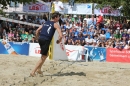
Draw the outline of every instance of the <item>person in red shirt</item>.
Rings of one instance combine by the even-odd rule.
[[[116,28],[121,29],[122,27],[122,26],[120,22],[118,20],[117,23],[115,25],[115,29],[118,29]]]
[[[97,17],[97,23],[99,23],[103,22],[103,16],[99,15]]]

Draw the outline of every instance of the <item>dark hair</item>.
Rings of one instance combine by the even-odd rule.
[[[51,14],[51,18],[53,19],[58,17],[60,15],[59,12],[55,12]]]

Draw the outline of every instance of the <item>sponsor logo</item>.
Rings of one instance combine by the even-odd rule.
[[[34,4],[29,6],[29,10],[37,10],[35,11],[41,10],[45,10],[46,11],[48,6],[47,6],[43,4]]]
[[[40,51],[40,47],[36,47],[35,49],[34,47],[35,54],[40,54],[41,50]]]
[[[70,50],[66,49],[66,55],[69,56],[71,55],[69,54],[75,51],[79,51],[77,50]]]
[[[87,8],[91,8],[91,5],[87,5]]]

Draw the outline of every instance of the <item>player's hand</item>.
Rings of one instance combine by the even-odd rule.
[[[57,43],[58,45],[62,40],[62,38],[61,38],[55,42]]]
[[[58,44],[61,42],[58,40],[55,42]]]

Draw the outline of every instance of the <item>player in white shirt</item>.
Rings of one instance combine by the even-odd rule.
[[[64,9],[63,4],[60,0],[56,0],[52,3],[54,3],[55,9],[54,10],[62,14],[63,12],[63,7]]]

